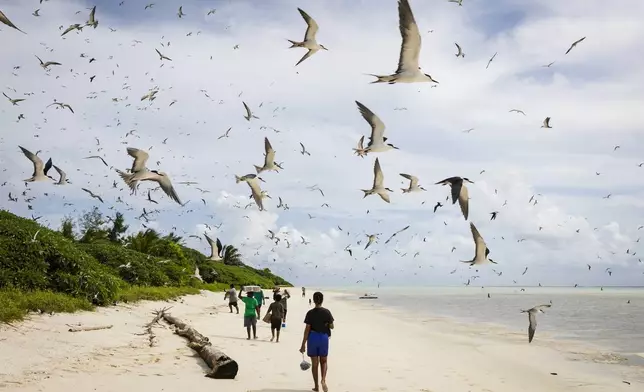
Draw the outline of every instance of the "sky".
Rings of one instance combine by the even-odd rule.
[[[247,265],[269,269],[298,285],[341,286],[386,286],[475,285],[644,285],[644,247],[638,241],[644,233],[644,133],[644,55],[636,49],[644,39],[644,2],[623,0],[606,7],[601,0],[464,0],[462,6],[442,0],[409,0],[422,36],[420,67],[440,83],[372,84],[370,74],[391,74],[397,67],[401,41],[396,0],[160,1],[146,11],[146,1],[0,1],[0,10],[26,34],[0,24],[4,52],[0,59],[1,90],[10,97],[27,99],[15,106],[0,96],[0,207],[25,217],[41,216],[40,222],[56,230],[64,216],[77,216],[97,205],[105,214],[124,213],[132,231],[143,229],[142,208],[152,212],[146,225],[166,234],[174,230],[189,246],[210,254],[203,232],[239,248]],[[167,172],[185,206],[173,202],[151,182],[142,183],[136,195],[131,195],[115,171],[131,167],[127,146],[149,151],[148,168]],[[460,260],[472,260],[475,248],[469,228],[458,207],[446,201],[450,189],[434,183],[451,176],[469,177],[470,216],[498,264],[471,268]],[[361,116],[354,101],[362,102],[385,122],[388,140],[400,149],[360,157],[352,154],[359,138],[370,133],[370,126]],[[266,211],[258,211],[246,183],[235,184],[235,175],[247,175],[263,162],[264,136],[269,139],[284,170],[262,173]],[[17,146],[23,146],[66,171],[71,184],[25,183],[33,168]],[[327,47],[296,67],[306,49],[290,48],[287,39],[301,40],[307,27],[296,7],[302,7],[320,26],[316,40]],[[379,157],[387,187],[394,189],[389,205],[375,195],[364,198],[361,190],[372,187],[374,158]],[[85,23],[94,4],[99,25],[60,36],[70,24]],[[426,191],[402,194],[408,183],[399,173],[415,174]],[[63,64],[44,71],[35,56]],[[56,100],[71,105],[74,112],[47,106]],[[378,241],[365,251],[367,234],[379,234]],[[243,100],[258,118],[246,122]],[[154,102],[140,99],[154,88],[159,89]],[[104,198],[103,204],[80,189],[87,188]],[[110,166],[83,157],[100,154]],[[390,235],[409,224],[410,228],[385,244]],[[569,45],[585,35],[586,39],[566,55]],[[278,245],[268,238],[268,229],[278,234]],[[540,128],[545,117],[551,117],[551,129]],[[464,58],[456,57],[456,42],[463,48]],[[155,48],[173,60],[161,61]],[[149,188],[158,205],[146,200]],[[279,196],[290,209],[277,208]],[[303,142],[311,156],[299,153]],[[182,4],[184,17],[176,16]],[[439,200],[444,206],[432,212]],[[19,201],[8,201],[9,192]],[[229,127],[229,137],[220,138]]]

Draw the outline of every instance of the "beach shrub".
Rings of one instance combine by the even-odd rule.
[[[80,310],[92,310],[93,306],[88,300],[50,291],[23,291],[15,289],[2,289],[0,292],[0,322],[10,322],[16,320],[21,320],[26,316],[28,312],[42,312],[47,313],[74,312]]]
[[[27,290],[41,290],[48,289],[84,298],[99,304],[112,302],[121,281],[92,257],[76,247],[76,244],[59,233],[48,229],[30,220],[18,217],[5,211],[0,211],[0,288],[5,287]],[[35,232],[39,233],[34,240]]]

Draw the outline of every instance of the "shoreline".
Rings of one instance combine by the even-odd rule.
[[[229,314],[223,294],[209,292],[183,297],[175,301],[145,301],[71,314],[33,315],[15,327],[0,326],[0,361],[7,364],[0,372],[0,387],[23,392],[39,391],[66,392],[71,388],[101,392],[129,390],[136,387],[159,391],[192,388],[220,388],[228,392],[308,392],[312,386],[310,373],[299,370],[301,356],[297,350],[302,336],[304,315],[308,309],[308,297],[304,300],[294,288],[293,298],[289,300],[288,322],[279,344],[269,342],[270,330],[266,323],[258,322],[258,341],[246,341],[241,315]],[[581,391],[613,392],[637,390],[638,385],[644,385],[644,369],[633,366],[616,366],[594,362],[583,350],[573,355],[560,351],[547,339],[536,340],[528,346],[524,336],[500,335],[493,331],[475,331],[455,322],[396,312],[346,300],[347,293],[325,292],[325,304],[333,313],[336,323],[330,347],[328,384],[331,391],[389,391],[393,392],[422,391],[439,392],[443,391],[548,392],[567,391],[574,387]],[[210,339],[213,344],[239,363],[239,372],[235,380],[214,380],[205,378],[205,364],[186,344],[183,338],[172,334],[168,327],[154,327],[159,345],[149,348],[147,337],[138,335],[153,317],[151,311],[173,304],[170,313],[185,320]],[[113,324],[112,329],[69,334],[67,324],[80,323],[89,326]]]

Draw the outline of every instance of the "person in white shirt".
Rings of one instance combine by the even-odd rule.
[[[226,293],[224,299],[228,299],[229,301],[229,305],[230,313],[233,313],[233,306],[236,310],[237,314],[239,314],[238,301],[238,296],[234,286],[234,284],[230,284],[230,288]]]

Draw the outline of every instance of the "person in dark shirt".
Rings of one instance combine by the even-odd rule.
[[[267,313],[271,313],[271,318],[270,322],[272,335],[271,342],[277,337],[276,342],[279,343],[280,335],[281,328],[284,315],[284,310],[283,305],[281,301],[283,297],[279,294],[274,294],[274,302],[270,304]]]
[[[322,307],[323,299],[323,295],[320,291],[313,294],[313,300],[315,307],[307,312],[304,321],[306,325],[300,350],[301,354],[306,351],[312,362],[312,371],[314,383],[314,387],[313,391],[319,391],[318,374],[318,364],[321,368],[321,384],[324,392],[328,391],[326,383],[326,378],[328,367],[327,361],[329,345],[329,338],[334,327],[334,319],[331,313],[328,309]]]

